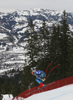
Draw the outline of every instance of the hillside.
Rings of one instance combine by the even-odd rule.
[[[14,68],[17,72],[18,68],[21,72],[22,71],[24,66],[25,60],[25,48],[26,42],[25,44],[24,40],[26,36],[26,33],[25,32],[28,26],[28,24],[30,20],[31,19],[32,19],[35,26],[35,30],[37,30],[37,32],[42,25],[42,21],[45,20],[47,24],[49,29],[52,25],[53,24],[58,24],[61,20],[61,16],[63,11],[59,11],[44,9],[33,9],[31,10],[22,10],[24,11],[19,10],[9,13],[2,13],[1,11],[0,16],[0,76],[2,77],[3,75],[7,75],[8,77],[13,76],[15,76],[13,75],[16,74],[11,72]],[[67,22],[69,25],[70,30],[73,31],[73,13],[67,12]]]

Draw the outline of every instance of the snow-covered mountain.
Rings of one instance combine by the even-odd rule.
[[[31,19],[32,19],[34,24],[35,24],[35,28],[38,32],[38,30],[42,25],[42,21],[45,20],[48,26],[49,29],[51,27],[53,23],[57,24],[58,23],[61,21],[61,16],[63,12],[64,11],[59,11],[44,9],[33,9],[31,10],[19,10],[9,13],[4,13],[0,12],[0,76],[5,75],[11,76],[12,75],[13,77],[14,72],[13,75],[10,71],[14,70],[12,69],[19,70],[17,69],[21,70],[23,69],[25,61],[24,62],[25,58],[25,44],[24,40],[26,36],[25,32],[28,26],[28,24],[30,20]],[[69,25],[71,31],[73,31],[73,13],[67,12],[67,22]],[[10,73],[12,74],[9,74]]]

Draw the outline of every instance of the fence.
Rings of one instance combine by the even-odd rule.
[[[47,86],[42,88],[38,90],[37,91],[38,87],[39,86],[35,87],[34,87],[25,91],[20,94],[15,98],[11,99],[14,100],[21,100],[23,99],[18,99],[19,97],[26,98],[32,95],[33,94],[42,92],[54,89],[61,87],[66,85],[73,84],[73,76],[71,77],[70,77],[63,79],[50,83],[46,84]]]

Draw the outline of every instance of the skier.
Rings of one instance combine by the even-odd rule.
[[[46,80],[45,76],[46,78],[46,73],[40,70],[36,70],[38,71],[32,71],[32,75],[36,76],[36,80],[35,78],[36,82],[38,82],[40,84],[39,88],[43,87],[44,86],[43,82]]]
[[[53,69],[59,66],[61,64],[59,64],[52,68],[46,78],[47,71],[49,67],[52,63],[53,61],[47,66],[46,71],[46,73],[40,70],[37,70],[36,72],[36,67],[32,68],[31,67],[32,75],[36,76],[36,80],[35,78],[36,82],[38,82],[40,84],[39,88],[40,88],[44,86],[43,82],[48,78]]]

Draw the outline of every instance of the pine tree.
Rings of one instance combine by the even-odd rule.
[[[37,40],[38,39],[38,35],[37,32],[35,31],[35,29],[34,29],[34,24],[33,24],[33,21],[31,19],[29,23],[28,28],[26,32],[27,35],[26,35],[26,41],[27,41],[27,44],[25,48],[26,48],[27,51],[26,56],[28,56],[29,57],[29,61],[27,62],[27,60],[25,59],[25,66],[24,66],[24,70],[22,75],[22,82],[21,82],[21,85],[22,85],[22,91],[23,91],[23,88],[25,90],[29,88],[32,87],[33,84],[32,83],[33,83],[33,77],[31,73],[31,68],[36,66],[36,63],[37,63],[37,58],[38,58],[38,41]],[[28,64],[27,64],[28,63]]]
[[[70,48],[69,49],[69,54],[70,66],[68,68],[68,73],[67,71],[68,76],[73,76],[73,32],[71,32],[71,37],[69,39],[69,44]]]
[[[55,61],[56,53],[56,40],[57,42],[56,36],[57,38],[56,31],[56,27],[53,23],[52,29],[51,38],[50,51],[50,59],[54,61]]]
[[[41,26],[39,37],[40,35],[40,44],[41,44],[39,48],[40,48],[40,55],[39,55],[41,59],[40,60],[40,64],[39,65],[40,67],[39,68],[44,71],[45,71],[46,68],[49,62],[48,63],[49,57],[49,50],[50,40],[50,36],[47,24],[46,24],[45,20],[43,20],[42,27]]]
[[[34,28],[34,25],[32,20],[30,20],[28,28],[26,32],[27,36],[26,35],[27,41],[26,49],[27,51],[26,55],[29,56],[29,60],[30,58],[29,63],[31,66],[31,67],[35,66],[35,58],[37,54],[36,44],[37,40],[37,36],[36,32]]]
[[[62,67],[61,71],[62,73],[62,78],[65,78],[66,77],[66,73],[68,70],[69,65],[70,67],[69,62],[69,44],[68,46],[69,42],[69,33],[70,35],[69,28],[67,22],[67,16],[65,11],[64,11],[62,16],[61,27],[61,33],[60,38],[61,36],[60,41],[60,46],[61,54],[60,59],[60,63]]]
[[[53,24],[51,32],[51,36],[50,41],[51,41],[50,46],[50,60],[53,61],[53,62],[49,69],[50,69],[56,65],[60,63],[60,32],[61,28],[60,30],[60,25],[55,25]],[[57,67],[56,70],[55,68],[51,75],[50,80],[54,80],[59,79],[59,75],[60,77],[59,72],[59,68],[61,67]]]
[[[59,58],[60,56],[60,32],[61,28],[60,30],[60,25],[55,26],[54,24],[52,27],[51,39],[50,50],[50,59],[54,61],[56,65],[57,64],[58,64],[60,60]]]

